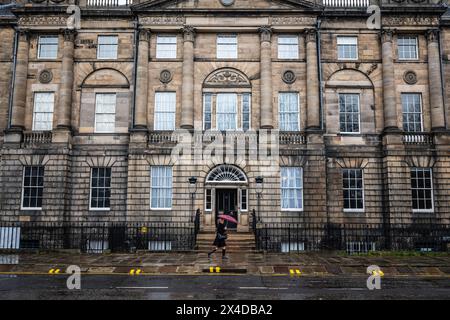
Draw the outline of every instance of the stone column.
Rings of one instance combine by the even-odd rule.
[[[319,82],[317,54],[317,33],[316,29],[305,29],[306,55],[306,74],[307,100],[307,130],[310,131],[320,130],[320,126],[319,87]]]
[[[445,130],[445,119],[443,99],[443,95],[441,73],[441,68],[439,46],[439,30],[435,29],[427,31],[428,66],[429,88],[430,95],[431,117],[432,129],[433,131],[440,130]]]
[[[29,35],[27,30],[20,30],[18,40],[17,60],[16,65],[14,85],[11,124],[11,129],[21,130],[25,130],[25,109],[26,105],[27,83],[28,66],[29,56]]]
[[[194,129],[194,52],[195,30],[192,26],[185,26],[183,29],[184,40],[183,43],[183,59],[182,92],[182,102],[181,119],[181,128],[188,129]]]
[[[135,115],[135,129],[147,129],[147,120],[148,98],[148,76],[149,54],[149,49],[150,31],[147,29],[140,29],[138,34],[139,39],[137,65],[136,90]]]
[[[261,105],[260,114],[260,125],[261,129],[273,129],[273,105],[272,68],[272,45],[271,41],[272,33],[272,29],[268,26],[264,26],[259,29],[261,45],[260,46],[261,53],[260,62],[261,83],[260,86]]]
[[[73,86],[74,66],[73,68],[74,58],[74,43],[76,35],[76,31],[72,30],[64,30],[63,58],[62,59],[61,84],[59,103],[59,107],[57,117],[57,127],[60,128],[70,129],[71,125],[71,117]]]
[[[396,98],[395,81],[394,68],[392,44],[393,40],[394,30],[385,29],[381,31],[382,53],[382,63],[383,99],[384,121],[384,131],[388,132],[399,131],[397,116]]]

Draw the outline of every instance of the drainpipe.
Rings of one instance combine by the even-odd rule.
[[[322,81],[323,79],[321,61],[321,38],[320,31],[321,23],[321,19],[318,19],[316,23],[317,33],[317,61],[318,65],[319,81],[319,101],[320,117],[321,129],[323,133],[324,128],[324,124],[323,103],[323,90]]]
[[[445,128],[447,129],[449,128],[449,124],[447,122],[447,110],[445,85],[444,74],[443,53],[443,49],[441,32],[439,32],[439,42],[438,40],[439,50],[440,70],[441,80],[441,84],[443,95],[442,95],[444,110],[444,118]]]
[[[11,129],[12,112],[13,98],[14,87],[16,72],[17,57],[18,43],[18,33],[17,29],[15,29],[14,39],[13,48],[14,46],[13,52],[13,56],[12,75],[10,85],[11,90],[10,90],[8,102],[8,119],[7,130]]]

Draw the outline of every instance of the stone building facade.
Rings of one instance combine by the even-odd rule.
[[[369,223],[433,221],[450,224],[450,29],[443,5],[430,0],[381,0],[381,22],[374,28],[368,27],[367,1],[250,0],[140,0],[22,0],[17,6],[0,11],[0,151],[0,221],[99,222],[168,221],[190,222],[195,208],[202,210],[201,227],[211,229],[218,211],[238,210],[238,231],[248,231],[254,209],[262,222],[317,223]],[[221,154],[219,142],[225,136],[233,152]],[[188,182],[190,177],[197,177],[194,193]],[[196,160],[185,158],[189,153],[200,155]],[[263,177],[263,184],[255,183],[258,177]],[[251,157],[252,151],[260,151],[257,157]]]

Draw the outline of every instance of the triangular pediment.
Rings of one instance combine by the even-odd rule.
[[[313,9],[318,7],[313,1],[305,0],[236,0],[230,5],[224,5],[221,0],[149,0],[133,6],[133,10],[143,11],[150,10],[190,10],[188,11],[197,10],[209,10],[213,11],[218,10],[235,11],[260,10],[284,10],[288,9],[292,10],[299,9]]]

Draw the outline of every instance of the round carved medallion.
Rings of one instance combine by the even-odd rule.
[[[162,72],[161,70],[160,76],[160,80],[161,82],[167,84],[165,83],[169,83],[172,79],[172,75],[170,71],[168,70],[163,70]]]
[[[41,71],[39,75],[39,81],[42,83],[50,83],[52,81],[53,77],[53,75],[51,71],[46,69],[46,70]]]
[[[413,84],[417,83],[417,76],[415,72],[413,71],[406,71],[404,75],[404,81],[408,84],[413,85]]]
[[[296,80],[296,76],[294,72],[290,70],[288,70],[283,73],[282,79],[285,83],[290,84],[294,83]]]
[[[220,0],[221,4],[225,6],[230,6],[234,4],[235,0]]]

